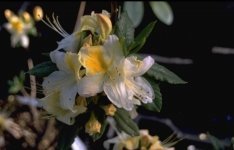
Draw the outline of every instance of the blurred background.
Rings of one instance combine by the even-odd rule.
[[[192,2],[169,2],[174,14],[174,20],[172,25],[168,26],[158,21],[153,31],[141,52],[170,58],[177,57],[190,59],[194,62],[191,64],[172,64],[157,62],[166,67],[188,82],[188,84],[182,85],[170,85],[166,83],[161,83],[161,92],[163,96],[163,104],[161,113],[153,113],[140,110],[143,114],[165,118],[170,118],[178,128],[187,133],[196,134],[203,132],[208,132],[220,138],[232,137],[234,134],[234,113],[233,109],[234,91],[234,58],[233,54],[224,55],[216,53],[212,53],[212,48],[217,47],[234,48],[234,2]],[[48,59],[41,54],[54,50],[57,46],[56,41],[60,41],[62,37],[54,31],[47,27],[44,23],[40,22],[36,24],[40,37],[30,37],[30,45],[28,49],[18,48],[11,48],[10,43],[10,35],[2,26],[7,21],[4,16],[4,10],[8,8],[16,13],[24,2],[16,2],[0,1],[0,21],[1,27],[0,34],[0,67],[1,71],[0,80],[0,99],[5,99],[8,95],[8,86],[7,81],[19,74],[20,70],[27,71],[27,60],[30,56],[34,61],[34,65]],[[80,2],[72,1],[61,1],[55,2],[38,1],[36,2],[29,2],[27,9],[31,13],[34,6],[38,5],[42,7],[46,15],[51,16],[53,12],[58,16],[61,24],[68,33],[72,33],[75,24]],[[157,19],[153,14],[149,4],[145,2],[145,11],[143,20],[139,26],[135,29],[135,36],[149,23]],[[95,2],[90,1],[86,3],[85,14],[90,14],[92,11],[99,12],[103,9],[110,11],[110,2]],[[150,127],[158,133],[163,134],[162,131],[169,130],[168,128],[152,124],[148,126],[149,122],[139,124],[142,127]],[[178,146],[192,144],[188,141],[181,141]],[[169,132],[165,132],[162,137],[169,136]],[[122,1],[117,3],[122,5]],[[95,143],[101,145],[101,142]]]

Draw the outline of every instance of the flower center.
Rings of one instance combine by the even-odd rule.
[[[21,33],[23,30],[23,22],[17,17],[13,16],[10,20],[10,25],[11,23],[12,27],[16,32]]]

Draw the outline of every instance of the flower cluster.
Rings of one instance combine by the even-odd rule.
[[[29,12],[25,11],[20,11],[18,15],[8,9],[6,9],[4,13],[6,18],[8,22],[4,24],[4,26],[6,29],[11,35],[11,45],[12,47],[21,46],[24,48],[28,48],[29,44],[29,39],[28,35],[32,35],[35,36],[37,35],[37,31],[35,25],[35,21],[40,21],[43,14],[42,8],[40,6],[36,6],[34,9],[33,14],[34,16],[32,17]]]
[[[72,128],[67,131],[65,127],[61,136],[65,141],[77,135],[77,132],[82,130],[89,134],[95,140],[101,137],[104,132],[107,125],[106,117],[112,117],[116,122],[119,129],[131,136],[135,136],[139,135],[139,130],[137,125],[133,120],[137,113],[137,107],[142,106],[148,110],[160,112],[162,101],[159,85],[159,81],[166,81],[173,84],[183,84],[185,82],[172,72],[155,62],[151,56],[142,57],[136,53],[142,48],[154,27],[156,22],[152,22],[141,31],[138,36],[134,37],[134,28],[126,13],[118,13],[117,17],[111,17],[109,12],[104,10],[100,13],[91,12],[91,15],[85,15],[80,18],[79,23],[74,32],[70,34],[65,31],[60,24],[57,17],[52,14],[52,21],[47,17],[41,20],[49,27],[60,34],[64,38],[58,44],[57,48],[49,53],[49,61],[39,64],[29,71],[30,75],[35,75],[44,79],[42,84],[44,97],[39,100],[39,104],[52,116]],[[115,25],[110,18],[115,18]]]
[[[148,130],[144,129],[146,130],[141,129],[143,130],[140,130],[140,135],[138,136],[134,136],[132,137],[123,132],[118,134],[118,136],[114,138],[108,140],[104,142],[104,146],[107,150],[108,149],[110,148],[110,144],[114,144],[113,150],[133,150],[137,149],[142,150],[174,150],[173,146],[172,148],[171,146],[175,144],[175,141],[170,143],[169,141],[164,142],[160,141],[158,136],[152,136],[150,135]]]
[[[58,69],[45,78],[42,84],[46,97],[41,100],[43,105],[46,110],[57,117],[57,119],[67,124],[73,124],[76,116],[82,113],[86,112],[87,106],[86,98],[95,96],[100,93],[104,92],[104,93],[115,107],[127,109],[125,110],[130,111],[134,108],[134,105],[141,105],[141,103],[151,103],[154,98],[154,92],[149,82],[142,77],[141,76],[154,64],[154,60],[149,56],[141,60],[139,60],[133,56],[126,57],[123,53],[123,49],[119,39],[116,35],[112,33],[112,25],[109,14],[106,10],[101,13],[93,13],[82,17],[81,22],[80,29],[76,32],[70,35],[67,35],[62,28],[59,28],[64,37],[64,38],[59,44],[58,48],[50,53],[50,57],[53,63],[55,63]],[[80,43],[80,48],[77,47],[76,43]],[[87,36],[82,35],[82,33],[87,33]]]

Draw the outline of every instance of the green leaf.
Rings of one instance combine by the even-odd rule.
[[[125,1],[123,5],[124,7],[124,9],[127,13],[129,17],[132,22],[134,27],[136,28],[141,22],[143,18],[144,12],[144,3],[141,1]]]
[[[117,127],[121,130],[122,130],[131,136],[138,136],[139,134],[139,129],[137,125],[131,118],[129,114],[130,113],[125,110],[120,108],[118,108],[114,116],[115,121],[116,119]]]
[[[128,12],[123,12],[120,17],[121,18],[117,21],[116,26],[117,24],[116,28],[115,33],[119,38],[124,40],[126,47],[128,47],[134,40],[134,28],[132,23],[127,13]]]
[[[171,71],[163,66],[158,64],[159,63],[155,63],[148,71],[147,73],[148,75],[153,77],[157,80],[161,81],[165,81],[171,84],[183,84],[187,83],[187,82],[181,79],[181,78]]]
[[[159,1],[150,1],[149,3],[156,17],[162,22],[167,25],[171,25],[173,21],[174,15],[173,17],[173,12],[170,6],[167,2]]]
[[[38,35],[37,30],[34,26],[33,29],[32,27],[29,31],[29,34],[35,37]]]
[[[154,91],[155,97],[155,98],[152,103],[143,104],[143,108],[144,107],[148,110],[158,112],[160,112],[162,107],[162,94],[161,94],[159,85],[156,81],[156,80],[151,77],[150,77],[146,75],[144,76],[146,79],[151,85]]]
[[[45,61],[47,62],[44,62],[40,64],[37,65],[27,72],[28,73],[32,75],[34,75],[40,77],[45,77],[52,73],[53,72],[59,69],[57,67],[53,62],[49,61]]]
[[[23,71],[21,71],[19,75],[20,76],[14,76],[13,80],[9,80],[8,83],[9,87],[10,85],[8,92],[9,90],[9,93],[15,94],[17,93],[23,88],[24,84],[25,76]]]
[[[130,53],[130,54],[137,53],[144,45],[151,32],[152,32],[156,23],[156,21],[152,21],[154,22],[149,23],[138,35],[135,39],[135,40],[128,48],[128,49]]]

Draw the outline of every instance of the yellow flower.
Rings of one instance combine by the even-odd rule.
[[[93,113],[92,112],[89,120],[86,124],[85,127],[85,132],[89,134],[91,136],[97,133],[100,133],[101,129],[101,125],[99,121],[98,121]]]
[[[56,119],[60,121],[69,125],[70,125],[74,124],[75,120],[75,117],[82,113],[86,112],[86,106],[78,105],[74,104],[71,109],[65,108],[61,106],[60,98],[61,94],[61,92],[57,91],[53,91],[55,92],[51,93],[45,97],[39,100],[40,105],[50,114],[51,114],[56,117]]]
[[[154,61],[150,56],[143,59],[143,61],[138,60],[134,57],[129,57],[125,58],[123,54],[122,49],[117,36],[115,35],[109,35],[103,46],[86,46],[82,47],[78,54],[80,62],[86,70],[86,76],[81,79],[78,86],[78,93],[83,96],[93,96],[100,92],[104,91],[110,101],[116,106],[120,108],[123,108],[129,111],[133,109],[134,105],[140,105],[141,102],[146,103],[150,103],[154,98],[154,93],[152,88],[150,84],[141,76],[153,65]]]
[[[79,63],[77,54],[69,52],[66,53],[57,51],[54,55],[51,55],[51,59],[57,66],[59,70],[52,73],[47,77],[44,80],[42,84],[45,96],[46,96],[43,101],[45,105],[51,98],[47,98],[47,97],[51,97],[57,100],[53,100],[57,103],[56,109],[58,107],[69,112],[70,113],[74,112],[75,117],[76,115],[77,110],[76,112],[75,106],[85,107],[84,102],[80,102],[81,99],[83,101],[81,97],[76,98],[77,93],[78,89],[77,85],[82,75],[82,71],[80,71],[81,64]],[[52,111],[49,113],[56,115],[60,112]],[[75,122],[67,122],[67,121],[64,123],[71,124]],[[53,104],[48,102],[49,104],[47,105],[51,105]],[[46,106],[46,107],[48,111],[47,107],[51,107],[53,106]],[[58,96],[56,97],[52,97],[54,96]]]

